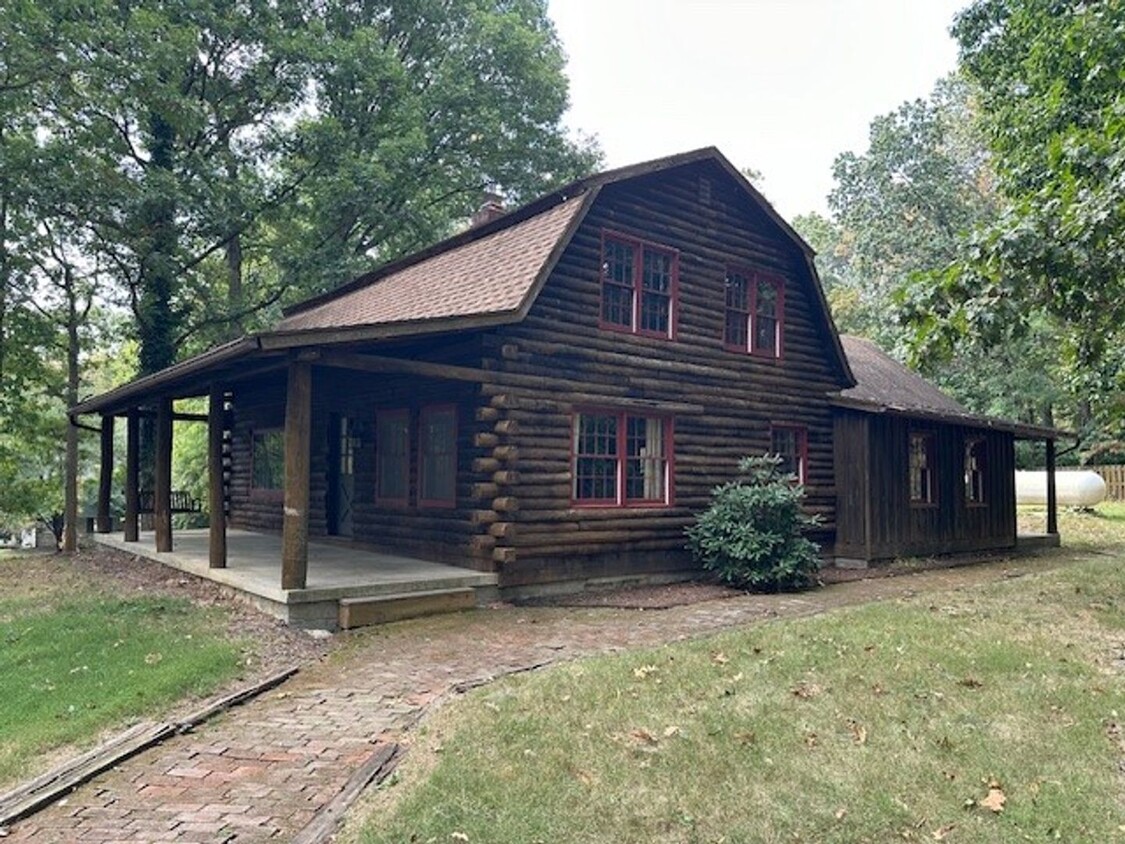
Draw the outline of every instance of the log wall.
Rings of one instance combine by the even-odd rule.
[[[481,407],[492,408],[512,426],[502,441],[518,452],[518,480],[499,490],[516,510],[505,519],[511,534],[498,540],[501,586],[524,587],[554,581],[684,570],[690,564],[682,531],[707,504],[712,487],[734,476],[739,458],[769,450],[771,424],[796,424],[808,428],[808,504],[826,520],[820,538],[830,540],[834,527],[835,495],[832,413],[825,394],[842,386],[825,329],[815,316],[816,292],[798,249],[724,176],[708,164],[605,187],[522,323],[491,331],[485,339],[484,366],[497,372],[567,379],[575,385],[571,390],[539,390],[484,384]],[[629,400],[702,407],[702,413],[674,413],[674,505],[644,509],[571,507],[571,417],[577,407],[611,406]],[[677,339],[650,338],[599,328],[601,240],[604,229],[631,235],[679,251]],[[783,359],[764,359],[723,349],[726,272],[730,265],[767,269],[786,278]],[[701,189],[701,178],[709,182],[709,193]]]

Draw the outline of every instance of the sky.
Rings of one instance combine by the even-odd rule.
[[[909,100],[926,97],[938,79],[955,68],[957,50],[947,31],[955,14],[970,0],[549,0],[549,11],[567,55],[571,105],[566,124],[573,130],[598,137],[608,167],[621,166],[705,146],[716,146],[739,168],[751,167],[763,174],[758,186],[777,210],[787,218],[811,211],[826,213],[833,159],[844,151],[864,152],[871,120]]]

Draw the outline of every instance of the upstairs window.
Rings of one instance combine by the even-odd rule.
[[[577,414],[574,419],[573,446],[573,499],[576,504],[612,506],[647,506],[668,504],[670,500],[671,421],[661,418],[606,411],[594,411]]]
[[[639,334],[669,338],[673,336],[675,297],[678,272],[678,254],[673,250],[624,236],[606,234],[603,238],[601,284],[601,321],[603,326]]]
[[[780,358],[782,347],[783,303],[783,279],[760,272],[731,268],[727,273],[725,288],[724,344],[728,349],[766,357]]]
[[[982,439],[972,439],[965,442],[965,463],[964,474],[966,502],[971,505],[982,505],[986,503],[985,489],[984,487],[986,455],[986,441]]]
[[[807,432],[805,428],[798,426],[779,425],[771,427],[771,453],[775,454],[781,458],[780,471],[791,474],[797,477],[799,483],[805,484],[807,480]]]
[[[936,465],[934,453],[934,439],[932,434],[927,433],[911,432],[909,436],[909,477],[910,503],[916,505],[929,505],[936,502],[936,494],[934,473]]]

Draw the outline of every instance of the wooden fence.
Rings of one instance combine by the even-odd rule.
[[[1103,478],[1107,487],[1106,499],[1113,501],[1125,501],[1125,465],[1091,465],[1079,467],[1082,469],[1095,471]]]

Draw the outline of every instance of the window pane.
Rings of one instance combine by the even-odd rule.
[[[965,456],[965,472],[966,500],[970,503],[980,504],[985,502],[984,485],[985,443],[982,439],[966,443]]]
[[[726,280],[726,308],[748,313],[748,284],[745,276],[738,273],[729,273]]]
[[[647,249],[644,250],[642,284],[643,290],[669,294],[671,290],[672,270],[673,259],[671,255]]]
[[[933,499],[932,478],[931,441],[928,435],[920,434],[911,434],[909,442],[909,473],[910,495],[912,501],[920,503],[931,503]]]
[[[625,500],[666,501],[666,457],[663,420],[631,416],[626,418]]]
[[[377,413],[376,422],[376,499],[404,501],[408,498],[409,476],[408,472],[409,448],[409,416],[406,412]]]
[[[665,334],[669,333],[670,317],[670,296],[666,295],[644,292],[641,299],[640,330],[659,332]]]
[[[452,408],[440,410],[423,410],[420,422],[420,461],[419,500],[449,502],[456,500],[456,431],[455,412]]]
[[[772,432],[772,438],[771,451],[782,459],[779,465],[780,471],[794,475],[803,482],[803,475],[801,462],[802,452],[799,432],[792,428],[775,428]]]
[[[754,294],[753,337],[753,350],[759,352],[776,356],[778,352],[779,300],[779,288],[774,282],[761,278],[755,279]]]
[[[579,500],[592,500],[615,501],[617,496],[617,417],[583,414],[575,419],[575,474],[574,499]]]
[[[264,490],[282,490],[284,485],[284,443],[283,432],[279,430],[255,432],[252,439],[252,488]]]
[[[635,290],[634,269],[634,247],[630,244],[608,239],[603,244],[602,289],[602,320],[609,324],[629,327],[633,327],[633,311]]]

